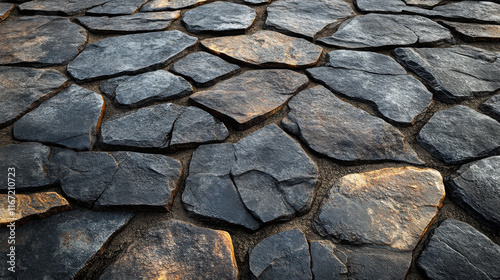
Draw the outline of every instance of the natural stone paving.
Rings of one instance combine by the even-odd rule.
[[[190,7],[198,5],[207,2],[207,0],[152,0],[147,2],[141,9],[141,11],[146,12],[158,11],[171,10],[176,10]]]
[[[10,14],[14,9],[15,7],[15,5],[10,3],[0,3],[0,21],[5,20]]]
[[[495,95],[479,106],[480,109],[492,117],[496,119],[500,122],[500,95]]]
[[[99,6],[97,6],[86,11],[86,15],[129,15],[137,12],[142,5],[148,1],[146,0],[113,0],[105,3]]]
[[[18,5],[20,12],[43,12],[49,14],[76,15],[83,12],[87,9],[103,4],[111,0],[89,0],[85,1],[75,0],[35,0]]]
[[[471,42],[484,41],[500,41],[500,25],[478,24],[465,23],[446,21],[440,22],[452,30],[460,34],[460,37],[467,41]]]

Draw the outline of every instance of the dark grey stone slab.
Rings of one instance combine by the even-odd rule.
[[[5,20],[10,14],[14,9],[15,7],[15,5],[10,3],[0,3],[0,21]]]
[[[142,12],[164,11],[167,10],[175,10],[187,8],[202,4],[206,2],[208,0],[171,0],[167,1],[163,0],[152,0],[145,4],[141,9]]]
[[[479,106],[481,110],[497,120],[500,121],[500,95],[495,95]]]
[[[272,1],[270,0],[244,0],[244,3],[254,5],[256,5],[269,3]]]
[[[174,11],[172,12],[138,13],[130,15],[123,15],[110,17],[104,16],[89,16],[77,17],[76,20],[93,33],[129,33],[151,31],[159,31],[164,30],[170,26],[171,22],[180,16],[180,11]]]
[[[402,66],[389,56],[384,55],[373,52],[363,51],[341,50],[328,52],[326,66],[337,68],[343,68],[362,71],[375,74],[386,75],[402,75],[407,74],[406,70]]]
[[[99,6],[97,6],[91,9],[87,10],[86,14],[89,15],[129,15],[137,12],[142,5],[148,1],[146,0],[111,0]]]
[[[310,243],[311,266],[313,275],[315,280],[328,280],[347,279],[347,275],[348,271],[345,262],[346,255],[337,256],[337,252],[335,245],[328,241],[315,241]]]
[[[67,15],[75,15],[83,12],[87,9],[103,4],[111,0],[88,0],[84,1],[78,0],[35,0],[18,5],[21,12],[36,13],[56,14]]]

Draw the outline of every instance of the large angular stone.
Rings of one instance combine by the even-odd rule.
[[[413,72],[423,79],[429,86],[433,88],[439,98],[446,102],[453,102],[471,98],[477,95],[488,94],[500,89],[500,54],[496,52],[490,52],[480,49],[467,46],[456,46],[449,48],[398,48],[393,51],[397,60],[406,66]]]
[[[87,10],[86,14],[91,15],[128,15],[133,14],[139,10],[139,8],[148,0],[113,0],[105,3],[99,6],[97,6],[89,10]]]
[[[495,95],[479,106],[481,110],[497,120],[500,121],[500,95]]]
[[[435,231],[428,244],[417,261],[417,265],[421,268],[429,278],[434,280],[451,278],[459,280],[476,279],[496,279],[500,278],[500,271],[498,265],[498,261],[500,258],[500,246],[491,241],[490,239],[466,223],[451,219],[447,219]]]
[[[472,42],[481,41],[500,41],[500,26],[498,25],[477,24],[443,21],[441,23],[456,32],[466,41]]]
[[[48,14],[75,15],[83,12],[87,9],[103,4],[111,0],[88,0],[84,1],[78,0],[36,0],[28,2],[19,5],[19,10],[22,12],[42,12]]]
[[[421,16],[411,15],[394,15],[368,14],[358,16],[343,23],[339,28],[332,36],[318,39],[319,42],[332,46],[357,49],[358,48],[371,48],[421,44],[439,44],[453,41],[452,35],[446,28],[427,18]]]
[[[189,99],[195,102],[214,113],[226,117],[239,128],[245,128],[261,121],[265,118],[271,115],[281,108],[294,94],[309,82],[306,76],[290,70],[250,70],[240,75],[219,83],[210,89],[193,94]]]
[[[106,269],[100,280],[117,279],[197,279],[201,277],[207,279],[239,279],[238,270],[234,254],[231,237],[227,232],[197,227],[191,224],[176,220],[168,220],[151,229],[142,237],[136,240]]]
[[[202,4],[208,0],[152,0],[145,4],[141,9],[142,12],[165,11],[166,10],[176,10],[190,7]]]
[[[0,31],[0,64],[9,65],[19,64],[23,65],[48,66],[66,64],[76,56],[86,42],[86,31],[80,26],[71,22],[67,18],[40,16],[32,17],[19,17],[2,24]]]
[[[301,68],[315,65],[318,61],[324,49],[311,43],[304,39],[294,38],[277,32],[265,30],[262,30],[250,35],[230,36],[206,39],[201,42],[204,47],[217,54],[221,54],[236,60],[242,62],[252,65],[264,67],[284,67]]]
[[[32,108],[34,105],[47,97],[56,90],[60,88],[68,79],[59,72],[54,70],[41,70],[29,68],[13,67],[0,67],[0,125],[5,125],[10,123]]]
[[[382,161],[386,160],[399,161],[417,164],[423,163],[409,145],[402,133],[394,127],[381,119],[370,115],[364,111],[338,99],[328,90],[320,85],[313,88],[304,90],[295,96],[288,104],[291,110],[288,116],[281,122],[287,130],[301,138],[309,147],[317,152],[338,160],[347,161]]]
[[[437,112],[433,116],[418,134],[417,139],[421,145],[434,156],[445,162],[445,164],[456,164],[495,154],[500,150],[500,123],[489,117],[462,105],[458,105],[449,109]]]
[[[179,31],[163,31],[140,34],[136,34],[107,38],[88,45],[84,51],[74,60],[68,66],[68,71],[70,75],[78,81],[87,81],[128,74],[139,73],[164,67],[188,48],[192,46],[197,42],[197,38],[189,36]]]
[[[143,13],[139,13],[131,15],[125,15],[110,17],[103,16],[99,17],[89,16],[85,16],[76,18],[77,21],[90,31],[94,33],[127,33],[151,31],[157,31],[164,30],[170,26],[171,22],[179,17],[181,12],[176,11],[174,12],[165,12]]]
[[[267,9],[267,13],[266,26],[273,29],[286,33],[293,36],[303,36],[312,39],[319,32],[328,26],[332,27],[336,25],[342,20],[355,14],[350,5],[342,0],[314,0],[310,1],[290,0],[280,0],[272,3]]]
[[[210,32],[244,31],[252,25],[256,17],[256,13],[255,10],[244,5],[223,1],[219,1],[200,6],[184,13],[182,20],[188,31],[193,33]]]
[[[374,103],[377,110],[388,120],[396,123],[413,124],[428,108],[432,102],[432,95],[421,82],[410,75],[395,61],[391,57],[371,52],[340,50],[329,52],[329,58],[328,67],[322,67],[312,68],[307,70],[313,79],[323,84],[331,90],[355,99]]]
[[[10,3],[0,3],[0,21],[5,20],[10,14],[14,9],[15,7],[15,5]]]
[[[76,85],[72,85],[67,89],[43,103],[36,109],[28,113],[14,123],[13,134],[15,138],[24,141],[34,141],[55,144],[81,150],[86,150],[91,148],[95,141],[96,130],[99,126],[104,109],[104,101],[101,95]]]

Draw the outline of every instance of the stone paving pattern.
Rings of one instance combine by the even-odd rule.
[[[10,225],[16,224],[16,273],[1,268],[0,278],[9,280],[58,279],[375,279],[500,279],[500,269],[500,51],[500,2],[457,0],[227,0],[0,0],[0,179],[0,238],[11,234]],[[8,177],[15,177],[17,210],[12,210]],[[12,249],[2,240],[0,247],[1,262]]]

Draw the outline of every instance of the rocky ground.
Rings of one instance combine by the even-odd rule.
[[[223,1],[189,0],[0,0],[0,227],[2,268],[0,279],[468,279],[500,279],[500,5],[499,1],[395,0],[245,0]]]

